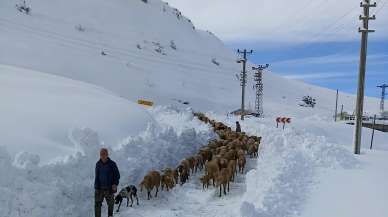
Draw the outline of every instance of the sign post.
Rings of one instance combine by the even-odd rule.
[[[281,123],[281,117],[278,117],[276,118],[277,126],[276,126],[278,129],[279,125],[280,121]]]

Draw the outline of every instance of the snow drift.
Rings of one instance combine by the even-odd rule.
[[[12,164],[13,159],[4,147],[0,147],[0,172],[8,176],[0,176],[0,200],[2,204],[0,211],[0,216],[14,217],[35,216],[45,217],[60,216],[78,217],[93,215],[93,193],[94,167],[97,160],[101,142],[97,133],[90,129],[82,129],[74,132],[73,139],[83,151],[67,157],[65,162],[40,166],[37,165],[39,161],[35,160],[37,155],[27,152],[18,155],[16,161],[23,166],[23,169]],[[154,117],[167,116],[175,116],[179,125],[174,122],[166,122],[160,127],[151,122],[145,130],[138,135],[130,136],[126,139],[117,148],[111,148],[110,155],[117,163],[122,176],[120,185],[137,184],[150,169],[161,169],[168,166],[175,166],[181,159],[192,154],[214,136],[209,127],[202,125],[189,111],[178,113],[170,108],[159,108],[157,113],[151,112]]]
[[[70,155],[83,150],[76,144],[72,142],[72,136],[78,129],[90,128],[97,132],[103,144],[113,147],[129,136],[137,135],[146,129],[148,124],[155,122],[149,113],[140,106],[118,97],[112,93],[101,88],[81,82],[37,72],[8,66],[0,65],[0,96],[2,100],[0,110],[1,128],[0,145],[5,146],[12,156],[22,151],[28,152],[39,156],[40,162],[44,164],[54,160],[60,160],[62,156]]]

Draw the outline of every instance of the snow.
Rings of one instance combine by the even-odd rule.
[[[234,53],[211,33],[195,29],[189,20],[159,0],[149,0],[147,5],[140,0],[66,0],[30,0],[26,3],[32,7],[31,15],[20,14],[15,8],[16,0],[0,1],[0,97],[2,101],[0,108],[0,174],[0,194],[0,217],[77,217],[93,215],[93,191],[94,165],[97,160],[99,147],[108,147],[122,174],[120,188],[128,184],[138,184],[148,170],[175,166],[182,159],[193,154],[215,136],[210,127],[193,118],[192,111],[201,111],[233,127],[237,118],[225,115],[239,107],[241,90],[237,76],[241,69]],[[258,159],[249,159],[247,173],[238,177],[237,182],[231,184],[231,191],[226,197],[218,198],[216,189],[203,190],[199,182],[200,173],[192,177],[189,182],[168,192],[162,192],[159,198],[147,202],[144,192],[140,195],[140,206],[125,208],[117,216],[202,216],[233,217],[280,216],[284,217],[331,216],[343,217],[388,215],[386,173],[388,162],[388,134],[376,131],[374,149],[369,151],[371,129],[363,129],[362,156],[352,155],[353,127],[342,122],[333,123],[335,91],[284,78],[266,70],[264,74],[264,119],[248,118],[241,123],[243,130],[263,138]],[[348,113],[353,113],[355,95],[340,93],[339,102]],[[379,112],[379,99],[366,97],[365,112],[371,115]],[[248,72],[247,107],[253,108],[254,92],[252,88],[253,72]],[[297,106],[306,94],[316,98],[317,104],[314,109]],[[276,127],[275,118],[279,116],[292,117],[292,122],[283,130]],[[153,100],[157,107],[147,108],[134,104],[139,99]],[[219,62],[219,66],[212,63],[213,58]],[[84,31],[76,30],[80,24]],[[173,40],[176,50],[171,45]]]
[[[73,142],[78,144],[83,151],[67,157],[66,161],[53,164],[38,166],[36,160],[36,155],[25,152],[17,156],[15,160],[18,165],[13,165],[11,156],[4,147],[0,147],[0,166],[2,174],[8,174],[0,177],[0,200],[2,204],[0,211],[0,216],[16,217],[21,216],[38,216],[42,217],[63,216],[93,216],[93,191],[94,167],[101,144],[98,133],[90,129],[80,129],[73,133]],[[214,136],[209,127],[204,126],[188,112],[179,114],[178,121],[188,123],[175,128],[173,124],[169,126],[155,126],[154,122],[149,122],[147,129],[138,135],[130,136],[122,142],[118,148],[110,148],[110,155],[117,163],[122,175],[121,182],[123,186],[132,183],[139,183],[141,178],[151,169],[161,169],[168,166],[174,166],[184,157],[192,154]],[[150,112],[154,117],[169,115],[175,112],[167,108],[159,108],[157,113]]]
[[[101,88],[81,82],[67,79],[42,73],[10,66],[0,65],[0,96],[2,103],[0,114],[1,121],[0,126],[1,131],[0,144],[6,147],[12,156],[22,151],[40,155],[40,163],[44,164],[60,159],[65,156],[73,154],[82,150],[72,141],[72,137],[75,132],[81,129],[91,128],[98,132],[101,142],[108,146],[113,146],[117,144],[123,139],[129,136],[138,134],[146,129],[148,124],[154,121],[150,114],[138,105],[116,96],[112,93]]]
[[[352,216],[356,217],[367,216],[383,217],[387,215],[386,204],[388,200],[388,189],[383,187],[386,185],[387,175],[387,161],[387,153],[379,151],[367,151],[366,154],[359,157],[360,164],[359,168],[350,169],[350,170],[341,169],[323,172],[315,178],[320,180],[320,184],[313,189],[309,200],[305,206],[306,207],[302,217],[312,216],[313,215],[318,217],[329,216]],[[335,202],[333,202],[332,196],[335,195]],[[317,212],[317,208],[322,211]]]

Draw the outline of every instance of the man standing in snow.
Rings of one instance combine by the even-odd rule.
[[[117,191],[117,187],[119,183],[120,175],[119,171],[117,167],[116,163],[109,158],[108,150],[105,148],[100,149],[100,160],[96,163],[95,174],[95,181],[94,185],[95,191],[95,217],[101,217],[101,208],[104,197],[107,202],[108,206],[108,216],[111,217],[113,216],[114,202],[114,195]]]
[[[236,132],[241,133],[241,127],[239,122],[237,120],[236,122]]]

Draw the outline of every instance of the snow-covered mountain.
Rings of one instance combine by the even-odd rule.
[[[212,33],[196,29],[192,23],[177,10],[158,0],[26,0],[26,6],[21,0],[0,0],[0,93],[2,101],[0,109],[0,167],[0,180],[0,217],[15,217],[92,216],[93,190],[91,185],[98,148],[102,145],[110,147],[112,156],[118,163],[123,176],[122,184],[137,183],[149,169],[161,169],[167,166],[174,166],[183,158],[193,153],[209,139],[215,137],[208,125],[202,124],[192,116],[190,107],[204,112],[231,125],[237,119],[224,115],[239,107],[241,90],[238,76],[241,70],[234,52],[228,48]],[[216,201],[212,191],[202,193],[195,181],[134,211],[140,216],[152,216],[155,211],[170,216],[234,216],[242,214],[249,216],[290,216],[298,214],[316,174],[323,168],[346,168],[357,159],[349,155],[352,126],[331,123],[335,102],[335,91],[283,78],[269,71],[264,73],[264,87],[265,119],[249,119],[241,125],[247,132],[262,135],[264,144],[261,162],[250,161],[251,168],[256,169],[243,178],[236,188],[241,193],[224,201]],[[293,123],[284,133],[273,127],[276,116],[291,116]],[[248,73],[247,98],[247,107],[254,106],[253,71]],[[340,102],[349,113],[353,111],[354,95],[340,93]],[[305,95],[313,96],[318,102],[314,109],[297,106]],[[376,114],[379,105],[377,99],[367,98],[365,111]],[[138,99],[153,100],[158,107],[148,110],[135,104]],[[376,148],[387,149],[384,145],[387,137],[381,133],[376,133]],[[16,5],[30,8],[29,14],[18,11]],[[288,203],[292,197],[297,195],[296,203]],[[291,194],[287,186],[300,193]],[[182,200],[189,204],[180,206]],[[226,202],[228,209],[222,209]],[[264,175],[255,173],[262,170]]]

